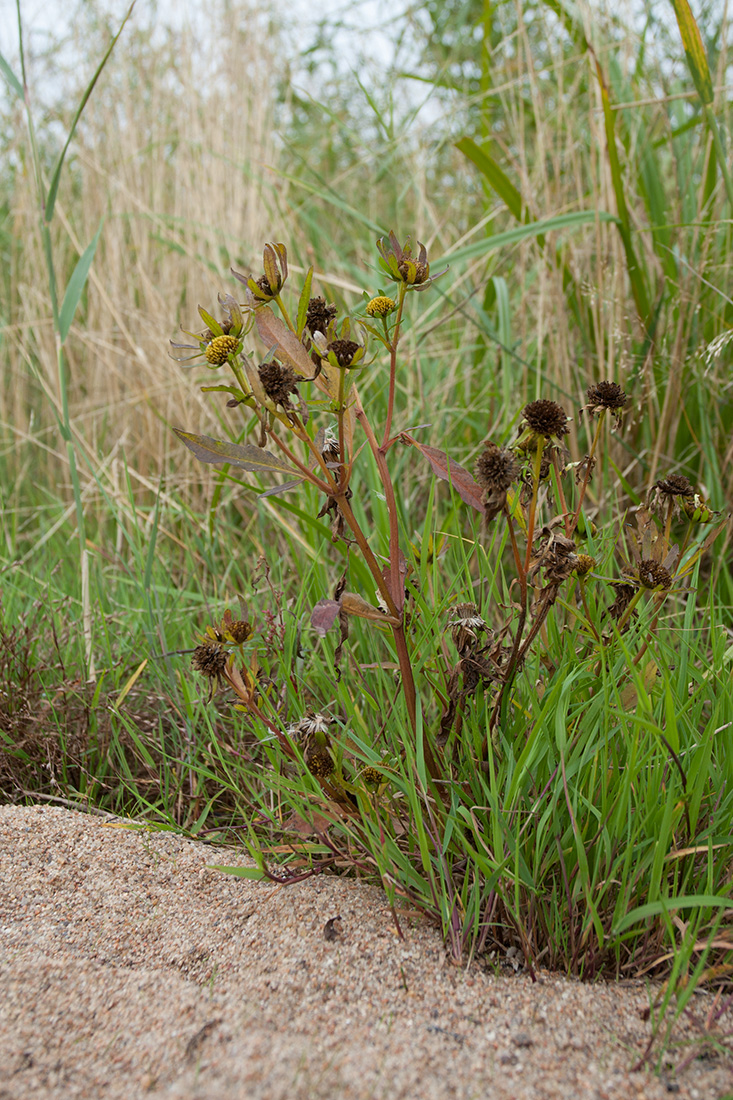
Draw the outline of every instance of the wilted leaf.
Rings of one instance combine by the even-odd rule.
[[[483,491],[469,472],[459,464],[451,459],[445,452],[430,446],[422,444],[410,436],[403,433],[402,439],[418,449],[429,461],[434,474],[439,478],[449,482],[464,502],[483,514],[484,510],[483,499]]]
[[[311,616],[311,624],[314,629],[322,638],[333,625],[338,617],[340,610],[340,602],[329,599],[322,599],[314,606]]]
[[[400,620],[384,612],[380,608],[375,607],[356,593],[345,592],[341,598],[341,606],[347,614],[352,615],[375,622],[385,623],[391,625],[400,625]]]
[[[292,476],[299,476],[297,471],[280,458],[252,444],[236,444],[202,435],[198,435],[173,427],[175,433],[201,462],[214,464],[227,463],[251,472],[266,473],[286,473]]]

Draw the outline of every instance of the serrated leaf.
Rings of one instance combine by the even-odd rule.
[[[59,316],[59,334],[62,345],[65,342],[76,310],[85,286],[94,257],[103,225],[103,219],[94,237],[79,259],[69,280],[65,293]]]
[[[219,440],[203,435],[197,435],[174,427],[173,431],[201,462],[212,464],[228,463],[251,472],[264,473],[285,473],[291,476],[300,476],[297,470],[278,457],[252,444],[235,444],[229,441]]]
[[[450,483],[463,501],[481,513],[484,514],[483,490],[468,471],[450,458],[445,452],[433,447],[422,444],[403,433],[402,438],[416,448],[429,461],[434,474],[439,478]]]

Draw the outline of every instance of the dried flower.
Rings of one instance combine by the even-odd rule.
[[[396,309],[397,304],[391,297],[384,295],[380,295],[371,299],[366,305],[366,313],[371,317],[385,317]]]
[[[613,587],[615,591],[615,601],[608,607],[607,612],[611,617],[618,621],[622,619],[629,606],[636,591],[635,585],[622,582],[613,582]]]
[[[444,271],[430,277],[427,251],[424,245],[417,241],[419,252],[417,257],[413,257],[411,239],[407,238],[403,247],[399,243],[394,232],[390,232],[388,239],[381,238],[376,242],[380,256],[379,263],[388,276],[395,281],[403,283],[408,289],[422,290],[427,288],[434,279],[442,275]]]
[[[366,343],[364,339],[360,340],[353,339],[351,323],[348,317],[343,320],[339,332],[333,323],[329,324],[327,333],[317,332],[313,334],[313,345],[319,356],[338,369],[352,369],[361,365],[366,352]]]
[[[335,764],[329,752],[325,750],[318,750],[311,755],[306,761],[307,766],[312,775],[319,779],[326,779],[335,771]]]
[[[477,459],[474,472],[476,480],[480,486],[486,490],[484,501],[485,517],[488,522],[492,520],[504,509],[508,489],[519,475],[519,466],[512,451],[500,447],[490,441],[486,441],[483,452]]]
[[[523,420],[520,424],[520,444],[529,444],[529,449],[536,449],[537,443],[544,443],[551,440],[561,444],[563,438],[569,431],[568,425],[569,419],[560,405],[553,401],[546,399],[540,399],[526,405],[522,413]]]
[[[575,571],[576,575],[580,578],[584,578],[592,570],[596,567],[596,560],[591,555],[585,554],[579,554],[577,560]]]
[[[651,559],[645,559],[640,562],[636,572],[639,581],[643,587],[650,589],[655,589],[660,588],[665,590],[671,587],[672,579],[668,569],[660,563]]]
[[[328,329],[329,324],[334,321],[338,311],[336,306],[332,304],[327,304],[323,297],[316,297],[310,299],[306,315],[305,326],[311,334],[317,332],[326,333]]]
[[[228,657],[227,651],[217,642],[205,641],[194,649],[192,657],[192,667],[206,677],[210,683],[208,702],[210,702],[217,688],[221,685],[222,677],[226,669]]]
[[[451,617],[448,622],[448,626],[452,628],[451,632],[453,641],[462,658],[477,647],[479,633],[487,630],[487,624],[479,613],[477,606],[473,603],[462,603],[455,606],[452,610]]]
[[[661,510],[667,513],[671,511],[675,516],[679,517],[685,500],[692,500],[695,492],[694,487],[686,476],[679,474],[670,474],[666,478],[660,479],[653,485],[649,493],[648,504],[654,511]]]
[[[592,416],[597,416],[606,411],[613,413],[614,426],[617,430],[620,426],[621,417],[629,402],[628,397],[617,383],[606,380],[587,388],[587,404],[580,411]]]
[[[265,393],[275,404],[279,404],[284,408],[293,408],[290,399],[290,394],[297,394],[298,375],[289,367],[284,366],[275,360],[261,363],[258,368],[258,375]]]

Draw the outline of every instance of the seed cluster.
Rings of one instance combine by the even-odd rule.
[[[338,339],[331,342],[328,346],[328,351],[333,352],[340,367],[347,368],[351,366],[353,362],[355,354],[360,350],[361,345],[354,341],[346,339]]]
[[[289,395],[297,392],[298,377],[291,368],[282,366],[278,361],[273,360],[261,364],[258,368],[258,375],[267,396],[276,403],[286,408],[290,406]]]
[[[547,439],[554,437],[561,437],[569,432],[567,415],[560,405],[552,400],[540,399],[525,406],[522,414],[526,425],[535,436],[541,436]]]
[[[326,334],[329,325],[335,318],[338,311],[336,306],[332,304],[327,304],[323,297],[315,297],[310,299],[306,315],[306,327],[312,333],[317,331]]]
[[[213,338],[207,346],[205,352],[205,357],[210,364],[216,366],[220,366],[227,362],[229,356],[237,350],[239,343],[237,339],[229,335],[221,335]]]

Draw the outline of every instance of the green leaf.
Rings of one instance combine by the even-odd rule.
[[[698,25],[692,13],[688,0],[671,0],[679,27],[688,66],[697,91],[703,103],[708,105],[714,100],[711,76],[704,47]]]
[[[262,870],[256,867],[227,866],[219,865],[207,865],[207,869],[222,872],[237,877],[255,880],[262,880],[267,877]]]
[[[22,85],[13,72],[4,56],[0,53],[0,70],[10,86],[20,99],[24,101],[24,91]]]
[[[613,222],[618,224],[619,219],[614,215],[605,211],[590,210],[588,211],[578,211],[553,217],[515,228],[492,236],[444,255],[434,262],[434,266],[438,267],[448,262],[452,263],[475,258],[504,246],[514,244],[526,239],[554,231],[558,231],[596,222]]]
[[[522,215],[522,203],[521,194],[494,159],[488,154],[470,137],[464,137],[455,143],[456,147],[474,164],[485,177],[516,219],[521,221]]]
[[[173,431],[201,462],[212,464],[228,463],[251,472],[264,473],[285,473],[292,477],[300,477],[299,471],[278,457],[252,444],[236,444],[229,441],[219,440],[203,435],[196,435],[174,427]]]
[[[657,916],[664,912],[682,909],[713,908],[722,908],[733,909],[733,899],[715,895],[689,895],[665,899],[643,905],[634,909],[623,917],[613,931],[617,935],[623,932],[634,924],[646,920],[650,917]]]
[[[52,220],[60,181],[61,173],[66,154],[85,106],[123,30],[133,11],[136,0],[133,1],[123,20],[117,33],[111,41],[82,97],[74,117],[65,143],[58,158],[51,177],[44,214],[44,218],[47,224]]]
[[[311,266],[308,271],[299,300],[296,326],[298,338],[302,336],[305,326],[306,318],[310,299],[313,273],[313,267]]]
[[[65,342],[91,268],[103,225],[103,219],[96,234],[79,259],[68,283],[59,315],[59,331],[61,343]]]

